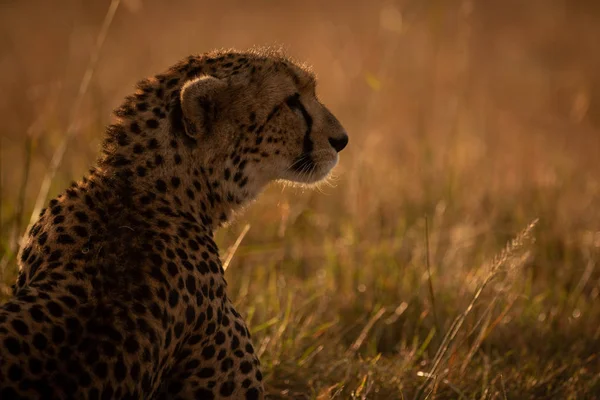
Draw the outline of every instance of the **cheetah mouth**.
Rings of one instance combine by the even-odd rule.
[[[304,183],[314,183],[326,178],[329,173],[337,163],[338,157],[336,153],[334,159],[331,159],[331,154],[327,154],[330,157],[324,157],[325,154],[318,154],[318,152],[313,152],[309,153],[303,153],[295,158],[289,169],[294,174],[291,180]]]

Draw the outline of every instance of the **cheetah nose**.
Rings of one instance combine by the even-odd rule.
[[[338,152],[342,151],[347,145],[348,143],[348,135],[344,133],[340,138],[336,138],[330,137],[328,140],[331,146]]]

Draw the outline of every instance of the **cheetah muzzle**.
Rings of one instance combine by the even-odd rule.
[[[19,257],[20,273],[11,299],[0,307],[0,399],[162,399],[264,398],[262,376],[247,326],[227,296],[223,269],[213,237],[214,231],[245,204],[254,199],[268,183],[277,179],[309,184],[324,179],[338,161],[338,153],[347,145],[348,137],[338,121],[315,95],[315,77],[304,67],[279,54],[258,51],[250,52],[219,51],[185,59],[163,73],[138,83],[138,90],[115,111],[116,121],[108,127],[99,159],[87,176],[51,201],[27,233]]]

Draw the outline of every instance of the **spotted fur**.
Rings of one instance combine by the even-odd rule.
[[[261,372],[246,324],[226,295],[227,284],[212,233],[242,206],[255,198],[268,182],[281,179],[310,184],[327,176],[349,139],[338,121],[315,97],[315,78],[308,70],[281,55],[264,52],[221,51],[186,58],[163,73],[139,83],[137,91],[116,110],[116,122],[107,128],[101,155],[89,174],[50,202],[28,232],[19,256],[20,273],[14,288],[14,297],[0,307],[0,399],[208,399],[221,398],[260,399],[264,397]]]

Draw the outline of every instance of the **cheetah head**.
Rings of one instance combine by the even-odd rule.
[[[242,181],[246,178],[249,185],[262,186],[272,180],[283,180],[300,183],[314,183],[326,178],[338,161],[338,154],[348,144],[348,136],[339,121],[317,97],[315,77],[309,70],[281,56],[241,53],[234,57],[230,55],[204,60],[203,71],[208,71],[184,83],[181,89],[179,98],[185,135],[196,143],[197,159],[206,165],[226,165],[234,179]]]

